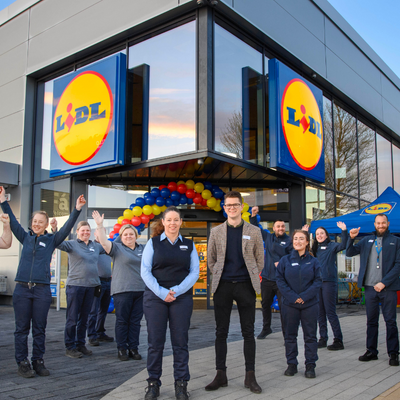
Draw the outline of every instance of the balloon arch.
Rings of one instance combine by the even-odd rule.
[[[109,240],[114,241],[119,235],[119,230],[123,225],[128,224],[135,226],[139,234],[154,217],[162,213],[168,206],[191,205],[193,204],[206,207],[217,212],[221,211],[224,204],[223,197],[225,193],[217,186],[207,182],[202,183],[198,182],[196,183],[192,180],[185,181],[171,182],[167,185],[162,185],[157,188],[153,188],[150,192],[145,193],[142,197],[138,197],[135,202],[130,205],[119,218],[109,235]],[[251,215],[251,209],[247,203],[243,203],[242,218],[248,223]],[[224,216],[227,217],[225,211],[223,211]]]

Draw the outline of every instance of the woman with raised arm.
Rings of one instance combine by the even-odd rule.
[[[192,241],[182,237],[179,231],[182,224],[180,210],[173,206],[167,208],[162,215],[162,229],[156,230],[144,249],[141,268],[141,275],[146,285],[143,303],[148,333],[148,347],[147,368],[149,376],[145,400],[155,400],[160,394],[163,352],[166,337],[167,323],[169,326],[173,351],[174,363],[175,394],[177,400],[188,400],[187,385],[190,378],[188,363],[189,358],[188,345],[188,334],[193,306],[192,288],[199,276],[199,258],[195,247]]]
[[[70,232],[79,216],[81,210],[86,201],[82,195],[78,197],[75,208],[67,221],[59,231],[54,234],[49,234],[46,230],[49,224],[49,217],[45,211],[37,211],[33,213],[30,231],[25,231],[15,217],[5,197],[5,190],[0,185],[0,199],[2,210],[9,215],[11,231],[23,246],[15,280],[16,284],[13,296],[13,302],[15,317],[15,356],[18,367],[18,374],[23,377],[28,378],[32,377],[36,374],[40,376],[46,376],[50,374],[44,364],[43,358],[45,351],[45,333],[48,313],[52,299],[50,288],[50,264],[53,252],[57,246],[63,242]],[[27,340],[32,323],[33,350],[31,359],[33,370],[28,359],[28,345]],[[55,219],[51,223],[54,227]]]
[[[126,361],[130,358],[137,360],[143,359],[138,352],[140,329],[140,325],[143,314],[143,294],[145,289],[145,285],[140,275],[140,270],[142,257],[144,246],[137,243],[138,233],[134,226],[129,224],[123,225],[119,231],[120,243],[108,241],[103,226],[104,214],[100,215],[97,211],[93,211],[92,216],[97,225],[98,238],[106,253],[111,257],[113,262],[113,271],[111,285],[111,294],[114,299],[115,312],[116,316],[115,333],[118,350],[118,358],[122,361]]]
[[[297,358],[298,352],[297,339],[300,322],[303,330],[305,353],[305,378],[315,378],[315,368],[318,357],[317,353],[318,349],[317,338],[318,302],[318,294],[322,281],[319,261],[310,254],[310,241],[308,232],[304,230],[295,230],[292,236],[293,249],[291,254],[284,256],[279,262],[276,272],[277,283],[283,297],[282,308],[282,316],[285,329],[285,348],[288,367],[284,373],[287,376],[292,376],[297,373],[297,367],[298,363]]]
[[[338,317],[336,313],[336,304],[338,287],[337,260],[337,253],[346,249],[348,237],[348,231],[344,222],[338,222],[337,225],[341,230],[341,243],[332,242],[326,229],[322,226],[316,229],[316,238],[312,246],[312,251],[319,261],[321,265],[322,280],[322,284],[319,295],[319,310],[318,321],[320,338],[318,342],[318,348],[322,348],[327,347],[328,350],[340,350],[344,349],[343,341],[343,337]],[[332,345],[327,346],[328,337],[327,318],[331,326],[334,337]]]

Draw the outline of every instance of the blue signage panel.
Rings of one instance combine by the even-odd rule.
[[[126,63],[126,56],[122,54],[117,54],[62,77],[54,81],[50,173],[51,177],[112,165],[124,164],[125,122]]]
[[[52,297],[57,297],[57,285],[55,284],[50,284],[51,293]]]
[[[269,125],[270,147],[270,166],[306,178],[319,182],[325,182],[324,149],[323,114],[323,96],[322,91],[276,59],[270,59],[269,64]]]

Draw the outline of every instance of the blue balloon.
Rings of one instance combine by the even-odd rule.
[[[150,196],[145,199],[147,205],[151,205],[150,206],[155,204],[155,199],[154,197],[150,195]]]
[[[212,185],[212,190],[213,192],[218,189],[220,188],[216,185]]]
[[[119,233],[115,233],[113,237],[113,241],[114,240],[119,236]]]
[[[220,205],[222,209],[224,205],[224,199],[223,201],[222,199]]]
[[[258,222],[258,227],[261,229],[263,229],[262,225],[259,223]]]
[[[251,218],[252,208],[253,207],[249,207],[248,211],[246,211],[250,213],[250,216]]]
[[[160,207],[164,206],[165,204],[165,200],[164,198],[160,196],[161,197],[157,197],[156,200],[156,205]]]
[[[163,188],[160,193],[161,197],[163,197],[165,199],[169,197],[171,193],[169,192],[171,191],[167,188]]]
[[[173,206],[174,204],[173,200],[171,198],[167,198],[165,204],[167,207]]]
[[[145,224],[141,223],[137,228],[137,229],[142,230],[145,228]]]
[[[171,194],[171,199],[174,201],[178,200],[179,202],[181,195],[178,191],[173,191]]]
[[[207,181],[206,181],[202,184],[204,184],[204,188],[207,190],[212,190],[213,185],[212,184],[211,182]]]
[[[227,215],[225,211],[223,211],[223,215],[226,219],[227,217]]]
[[[159,197],[160,195],[160,190],[157,188],[153,188],[150,193],[151,193],[151,195],[155,198]]]
[[[148,192],[146,192],[143,197],[144,197],[145,200],[150,197],[152,197],[152,195]]]
[[[219,199],[223,197],[224,193],[221,189],[217,188],[219,189],[216,189],[213,193],[215,198]]]
[[[180,197],[180,204],[183,204],[181,205],[187,204],[188,199],[187,199],[186,195],[182,194]]]
[[[187,199],[187,203],[188,205],[192,205],[193,203],[193,199]]]
[[[147,204],[146,203],[144,199],[145,198],[139,197],[136,200],[136,206],[143,207]]]
[[[136,203],[132,203],[129,207],[130,211],[131,210],[136,206]]]
[[[109,241],[113,242],[114,239],[112,238],[108,238],[108,242]]]
[[[114,302],[113,297],[111,297],[108,309],[108,311],[106,312],[111,313],[114,311]]]
[[[261,222],[261,218],[259,214],[256,215],[257,223],[260,223]]]
[[[174,206],[178,206],[180,204],[180,200],[173,200],[173,204]]]

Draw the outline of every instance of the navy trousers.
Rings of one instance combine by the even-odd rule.
[[[180,380],[190,381],[190,377],[188,363],[189,359],[188,342],[188,334],[193,307],[193,298],[191,289],[187,292],[177,297],[175,301],[168,303],[162,300],[147,288],[144,293],[143,304],[145,317],[147,322],[148,338],[148,348],[147,367],[149,376],[148,380],[157,380],[161,386],[161,382],[163,351],[166,338],[167,323],[169,325],[174,362],[173,364],[175,381]]]
[[[337,291],[338,287],[337,282],[323,282],[320,290],[319,297],[319,308],[318,321],[320,338],[326,341],[328,340],[328,333],[327,320],[328,320],[332,328],[334,339],[339,339],[337,340],[343,341],[343,337],[340,325],[339,319],[336,313],[336,309]]]
[[[263,331],[271,331],[271,321],[272,315],[271,308],[275,295],[277,296],[279,308],[281,311],[282,301],[282,297],[277,285],[276,281],[266,280],[268,279],[263,278],[261,282],[261,300],[263,319]],[[282,330],[284,334],[284,329],[281,317]],[[280,316],[282,317],[282,313]]]
[[[216,370],[226,370],[227,344],[227,339],[229,331],[230,318],[233,302],[236,301],[240,320],[242,336],[244,340],[245,371],[255,371],[255,359],[256,347],[254,335],[255,311],[256,294],[250,281],[234,283],[226,282],[220,282],[214,296],[214,310],[216,325],[216,338],[215,342],[216,360]]]
[[[365,286],[365,299],[367,318],[367,335],[366,346],[369,351],[374,354],[378,354],[377,346],[378,342],[379,314],[379,304],[381,302],[382,312],[386,325],[386,334],[387,354],[399,354],[399,339],[396,318],[397,296],[397,292],[392,290],[387,290],[385,289],[380,292],[376,292],[372,286]]]
[[[92,340],[105,335],[105,321],[107,314],[110,302],[111,297],[110,292],[111,281],[105,281],[101,279],[101,293],[99,297],[94,297],[93,303],[88,319],[88,337]]]
[[[33,361],[42,359],[45,352],[45,333],[47,322],[47,318],[52,299],[50,285],[33,286],[30,290],[27,286],[17,283],[13,295],[13,303],[15,318],[15,330],[14,334],[15,346],[15,354],[16,362],[18,363],[28,358],[28,339],[31,323],[32,321],[32,327],[33,347],[31,360]]]
[[[315,305],[302,309],[285,305],[284,303],[282,306],[282,313],[285,329],[285,347],[287,362],[289,364],[298,364],[297,357],[298,351],[297,339],[300,321],[302,327],[305,346],[305,365],[309,364],[315,367],[315,364],[318,359],[317,351],[318,351],[317,335],[318,302]]]
[[[115,335],[118,349],[130,349],[137,350],[139,345],[140,325],[143,314],[143,291],[132,291],[128,292],[118,293],[113,295],[114,301],[116,319],[115,328]]]
[[[66,318],[66,323],[64,335],[65,345],[66,349],[71,349],[85,345],[86,334],[88,317],[91,309],[94,297],[94,287],[86,287],[67,285],[66,290],[67,305]]]

